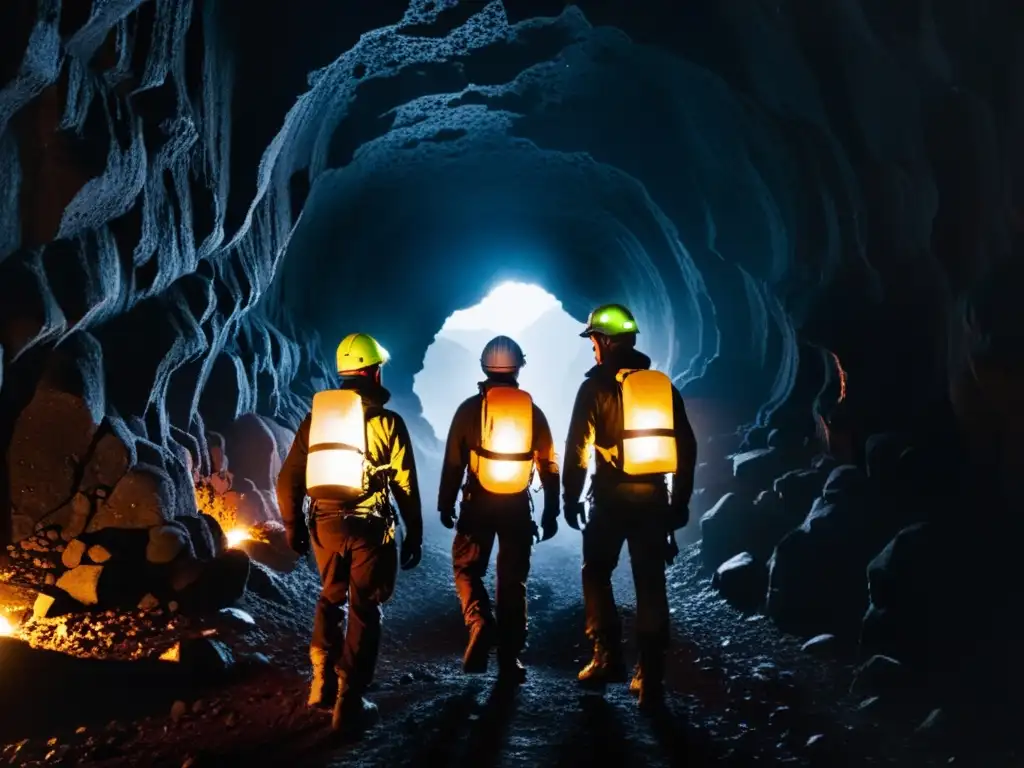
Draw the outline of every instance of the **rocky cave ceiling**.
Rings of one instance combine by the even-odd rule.
[[[580,318],[597,301],[625,300],[639,313],[648,351],[677,376],[685,395],[726,413],[717,430],[755,422],[814,432],[812,400],[838,388],[837,359],[850,375],[849,408],[865,429],[905,428],[949,401],[995,430],[1006,385],[980,386],[979,370],[1012,369],[1020,355],[1019,262],[1024,25],[1020,8],[1001,2],[921,1],[896,11],[876,0],[804,3],[745,0],[651,4],[643,15],[621,3],[384,1],[358,13],[352,3],[266,5],[238,15],[222,2],[169,0],[21,0],[3,5],[0,24],[19,38],[0,53],[0,331],[4,441],[40,378],[78,381],[94,417],[164,447],[255,410],[294,426],[325,373],[320,347],[357,327],[387,339],[396,359],[387,382],[410,417],[418,411],[410,385],[426,347],[449,313],[477,301],[499,275],[539,281]]]

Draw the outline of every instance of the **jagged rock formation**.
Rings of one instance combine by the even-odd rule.
[[[974,551],[1007,539],[1006,500],[1019,498],[1022,469],[1020,203],[1024,23],[1013,4],[936,0],[895,9],[874,1],[651,3],[646,18],[585,0],[579,7],[526,0],[381,4],[354,21],[340,6],[306,18],[287,3],[233,14],[223,2],[20,0],[4,5],[0,27],[13,31],[0,60],[0,443],[6,450],[2,535],[26,536],[39,522],[89,534],[112,527],[160,529],[197,516],[194,482],[228,491],[228,466],[240,468],[234,489],[259,517],[288,433],[305,410],[305,395],[326,380],[312,332],[335,338],[358,326],[383,338],[395,357],[387,378],[418,439],[431,443],[411,389],[424,350],[448,313],[477,301],[498,264],[506,277],[535,276],[577,316],[608,297],[630,302],[645,329],[645,348],[683,387],[704,446],[700,486],[711,567],[746,552],[718,577],[724,585],[742,574],[746,597],[768,572],[767,609],[797,620],[835,596],[805,587],[826,572],[847,596],[822,630],[851,631],[867,606],[871,641],[894,634],[878,624],[911,602],[899,576],[906,552],[955,545],[956,538],[900,528],[919,521],[951,531],[958,519],[935,476],[975,491],[954,501],[992,510]],[[902,450],[872,464],[869,435],[909,432]],[[907,514],[874,503],[917,496],[940,509]],[[729,520],[750,522],[739,537],[718,536]],[[267,48],[279,41],[290,53],[268,64]],[[905,485],[885,480],[891,466],[908,471]],[[208,449],[211,432],[225,435],[225,448]],[[233,443],[248,450],[224,465]]]

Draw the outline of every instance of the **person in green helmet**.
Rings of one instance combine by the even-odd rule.
[[[583,562],[582,573],[587,635],[593,646],[593,658],[577,675],[583,685],[626,681],[627,673],[622,651],[621,621],[613,597],[611,579],[624,543],[628,545],[637,599],[636,627],[639,658],[630,688],[645,711],[662,706],[665,658],[670,632],[665,574],[666,556],[673,532],[687,525],[696,463],[696,442],[681,396],[666,375],[651,371],[651,359],[634,348],[639,330],[633,314],[621,304],[608,304],[594,309],[581,336],[592,341],[596,363],[577,392],[568,434],[562,479],[564,519],[572,529],[583,527]],[[647,410],[659,407],[654,392],[661,395],[660,429],[626,428],[641,398]],[[661,465],[637,463],[630,454],[646,441],[646,449],[661,447]],[[589,519],[581,498],[592,453],[596,453],[595,473],[591,481]],[[674,474],[671,497],[665,475]]]
[[[413,569],[421,559],[422,519],[417,473],[409,432],[400,414],[384,407],[391,395],[383,386],[381,369],[388,359],[388,353],[371,335],[353,333],[343,340],[336,351],[340,388],[314,396],[312,412],[301,423],[277,481],[277,499],[291,549],[304,556],[312,546],[323,589],[316,605],[310,653],[313,670],[309,706],[333,710],[332,729],[350,734],[374,723],[378,708],[363,697],[373,678],[380,648],[382,605],[393,595],[399,561],[403,569]],[[396,520],[392,500],[406,528],[400,554],[396,544]],[[307,494],[312,498],[308,522],[304,510]]]

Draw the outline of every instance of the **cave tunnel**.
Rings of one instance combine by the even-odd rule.
[[[550,418],[562,462],[568,410],[593,357],[579,330],[595,305],[625,303],[641,328],[637,345],[680,391],[697,440],[696,487],[668,574],[673,633],[697,649],[733,635],[733,647],[783,665],[824,648],[838,670],[855,667],[854,690],[890,702],[900,686],[919,697],[903,710],[927,733],[1011,705],[991,691],[1024,674],[1005,611],[1022,586],[1012,568],[1024,472],[1021,284],[1024,13],[1006,0],[893,4],[869,0],[786,1],[416,0],[248,5],[244,14],[221,0],[10,1],[0,10],[0,496],[0,635],[15,634],[41,653],[103,656],[112,674],[141,654],[188,661],[191,653],[166,618],[238,606],[271,625],[285,609],[292,655],[274,657],[296,691],[306,660],[293,632],[311,613],[319,575],[288,550],[276,485],[315,392],[335,387],[334,348],[349,332],[372,333],[392,355],[383,373],[392,408],[408,425],[419,466],[426,542],[423,566],[401,574],[390,614],[410,658],[449,657],[464,632],[450,584],[450,540],[434,510],[447,410],[474,392],[478,347],[501,328],[492,323],[451,332],[451,322],[504,285],[535,286],[560,306],[550,326],[507,326],[526,339],[527,379]],[[564,524],[552,544],[539,542],[528,589],[536,686],[557,685],[581,638],[578,534]],[[804,737],[799,759],[851,757],[841,715],[827,738],[795,727],[767,744]],[[87,647],[98,609],[148,617],[98,655]],[[0,726],[0,744],[60,725],[63,714],[24,707],[25,716]],[[429,711],[422,685],[455,686],[458,676],[426,670],[402,691]],[[614,578],[630,626],[641,621],[624,556]],[[417,745],[400,739],[366,748],[365,760],[409,760]],[[177,761],[183,741],[147,742],[143,727],[138,751]],[[678,764],[679,754],[662,745],[634,748],[652,764]],[[276,755],[289,749],[251,727],[235,732]],[[910,746],[912,760],[948,759],[949,745]],[[455,738],[463,759],[498,734]],[[531,764],[588,764],[585,749],[573,758],[544,753]],[[548,714],[578,705],[561,695],[537,699]],[[235,759],[255,751],[230,740],[210,750]],[[710,728],[705,763],[728,762]],[[407,706],[384,679],[383,709]],[[949,618],[950,605],[974,604],[974,620]],[[84,765],[91,759],[73,739],[61,749]],[[737,766],[759,745],[732,750]],[[275,715],[250,707],[247,724]],[[558,376],[540,377],[557,356]],[[981,587],[958,577],[982,572]]]

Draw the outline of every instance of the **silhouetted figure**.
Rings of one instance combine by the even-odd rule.
[[[301,423],[277,482],[278,501],[291,548],[303,556],[312,545],[323,589],[316,606],[310,656],[313,669],[309,706],[333,709],[332,729],[350,732],[375,722],[378,708],[363,696],[373,678],[380,648],[382,605],[393,595],[399,558],[395,535],[397,522],[392,502],[393,496],[406,529],[401,552],[402,569],[412,569],[420,562],[422,539],[421,507],[413,451],[405,422],[398,414],[384,407],[391,395],[381,384],[381,366],[389,359],[385,350],[370,336],[355,333],[343,340],[336,354],[341,388],[315,395],[311,414]],[[308,524],[302,511],[307,493],[313,499]],[[347,618],[344,634],[341,624]]]
[[[463,662],[466,673],[486,672],[490,648],[497,641],[500,679],[518,682],[525,680],[525,670],[518,659],[527,637],[527,582],[533,543],[537,534],[529,488],[535,468],[539,472],[544,492],[544,508],[541,521],[542,541],[551,538],[557,531],[559,476],[552,436],[545,415],[517,385],[517,376],[526,359],[514,340],[499,335],[485,346],[480,363],[488,379],[480,384],[480,392],[462,403],[456,412],[448,433],[438,499],[441,522],[448,528],[458,527],[452,550],[456,586],[469,636]],[[496,538],[498,542],[497,571],[497,633],[489,596],[483,582]],[[461,514],[456,518],[455,505],[462,484]]]
[[[576,530],[583,520],[583,584],[587,635],[593,644],[593,658],[577,676],[583,684],[601,684],[626,680],[621,641],[621,625],[610,582],[624,542],[628,544],[637,600],[636,622],[639,659],[630,689],[639,695],[641,708],[655,708],[663,702],[665,654],[669,640],[669,617],[665,577],[666,557],[672,554],[673,532],[687,525],[696,463],[696,442],[680,395],[665,375],[650,371],[651,359],[635,349],[637,327],[631,312],[620,304],[595,308],[582,335],[592,340],[597,365],[589,371],[576,397],[567,440],[563,479],[565,519]],[[596,470],[591,486],[589,522],[581,498],[592,448],[596,451]],[[671,501],[665,479],[666,473],[675,473]]]

